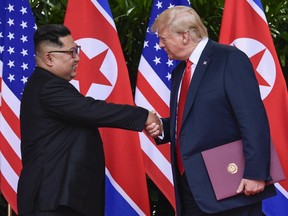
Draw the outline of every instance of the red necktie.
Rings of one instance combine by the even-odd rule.
[[[182,162],[180,151],[180,143],[179,138],[181,127],[183,114],[184,112],[184,108],[186,100],[188,89],[190,84],[191,76],[191,70],[192,62],[188,60],[187,60],[186,64],[186,68],[183,75],[181,89],[179,98],[178,103],[177,123],[177,128],[176,147],[176,154],[178,167],[181,175],[184,173],[184,168]]]

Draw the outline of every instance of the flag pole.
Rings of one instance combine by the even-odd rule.
[[[6,216],[12,216],[12,209],[10,204],[8,204],[8,215]]]

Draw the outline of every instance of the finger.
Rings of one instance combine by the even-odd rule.
[[[244,190],[244,185],[243,181],[241,181],[239,186],[238,187],[236,191],[237,194],[238,192],[238,194],[243,192]]]
[[[152,136],[154,138],[158,137],[160,134],[159,130],[149,135]]]
[[[158,126],[159,127],[155,122],[152,123],[146,126],[146,129],[147,131],[152,130],[156,127]]]
[[[149,126],[146,127],[146,130],[149,135],[155,134],[155,133],[159,134],[160,132],[160,128],[159,130],[160,126],[155,124],[154,128],[152,125],[151,127]]]
[[[249,196],[253,194],[245,190],[244,193],[246,196]]]
[[[259,189],[257,185],[255,184],[249,184],[249,183],[245,185],[245,194],[249,196],[249,195],[253,195],[256,194]]]
[[[150,134],[157,133],[159,134],[159,126],[158,126],[154,128],[149,130],[150,131],[146,131]]]
[[[151,137],[156,138],[161,134],[159,129],[154,129],[147,131],[146,129],[146,131]]]

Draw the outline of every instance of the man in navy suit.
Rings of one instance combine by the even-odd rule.
[[[252,65],[245,53],[232,46],[222,45],[209,39],[206,29],[197,13],[191,7],[178,6],[165,10],[157,19],[151,29],[158,34],[160,47],[167,51],[168,58],[183,61],[173,70],[170,103],[170,117],[161,119],[163,124],[162,129],[152,124],[146,127],[149,134],[155,138],[158,144],[171,142],[171,157],[176,199],[177,215],[194,216],[202,215],[225,216],[262,216],[262,200],[275,194],[274,185],[265,187],[265,181],[271,180],[270,173],[270,130],[265,110],[260,95],[259,88]],[[237,195],[217,202],[200,152],[240,139],[244,142],[245,168],[243,178],[237,190]],[[185,71],[186,62],[192,62],[191,72],[188,76],[188,94],[183,97],[179,90],[186,84]],[[164,131],[162,137],[158,137],[159,129]],[[181,115],[182,120],[178,120]]]
[[[22,96],[20,117],[21,127],[21,148],[23,169],[19,179],[17,198],[18,202],[18,211],[20,216],[104,216],[105,166],[103,144],[97,127],[110,127],[136,131],[142,131],[146,124],[156,123],[160,125],[160,121],[156,115],[140,107],[108,103],[88,97],[83,96],[69,81],[76,76],[76,71],[79,60],[80,47],[74,41],[69,30],[64,25],[51,24],[40,27],[34,34],[35,53],[37,66],[26,85]]]

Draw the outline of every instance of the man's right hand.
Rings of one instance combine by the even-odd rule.
[[[151,137],[156,138],[160,135],[161,135],[163,130],[162,128],[162,124],[160,119],[157,115],[155,111],[149,111],[149,114],[145,125],[146,127],[146,131]]]

